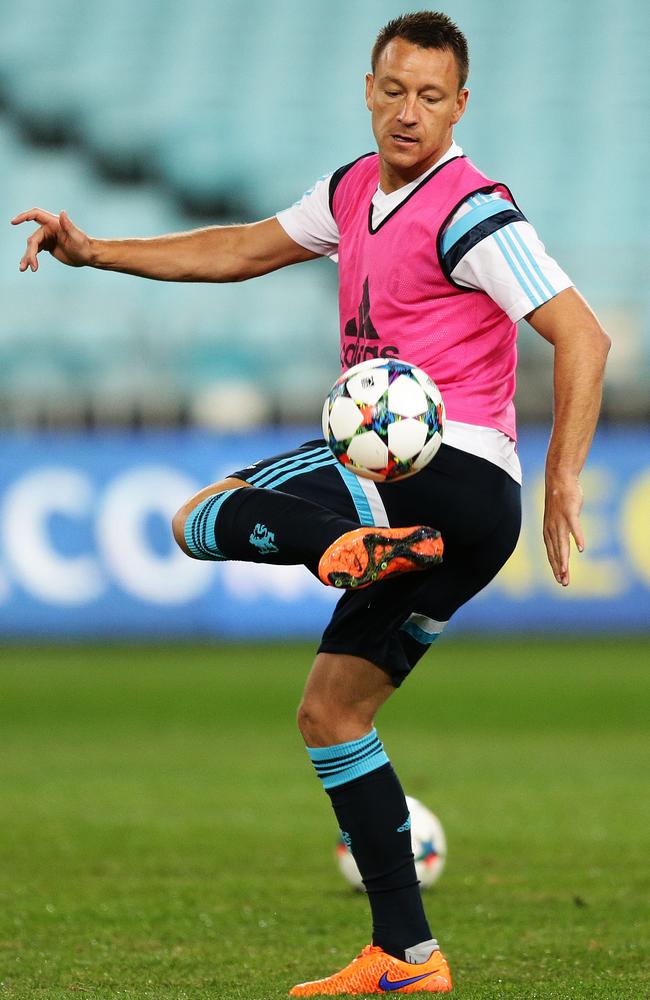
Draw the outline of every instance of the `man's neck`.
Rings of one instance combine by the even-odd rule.
[[[380,177],[379,188],[382,193],[388,195],[393,193],[401,188],[422,178],[449,157],[454,143],[453,137],[447,146],[445,151],[441,153],[437,152],[434,159],[426,166],[418,165],[406,174],[399,173],[391,167],[380,160]]]

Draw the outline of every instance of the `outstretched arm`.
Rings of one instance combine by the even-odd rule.
[[[248,225],[216,226],[147,239],[104,240],[91,238],[71,222],[66,212],[55,214],[36,208],[20,214],[11,221],[14,226],[29,221],[38,223],[39,227],[27,240],[27,247],[19,265],[21,271],[38,270],[38,254],[46,250],[58,260],[70,266],[88,266],[166,281],[217,282],[239,281],[267,273],[287,265],[313,259],[319,255],[305,249],[289,237],[275,217]]]
[[[543,534],[550,565],[558,583],[567,587],[570,581],[569,568],[570,537],[572,534],[579,551],[583,551],[585,543],[579,519],[582,505],[582,490],[578,478],[586,459],[597,423],[601,403],[604,366],[611,342],[588,305],[575,289],[569,287],[525,317],[536,331],[554,346],[554,422],[546,459],[545,502]]]

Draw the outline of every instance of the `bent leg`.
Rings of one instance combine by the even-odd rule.
[[[438,532],[426,526],[371,529],[374,519],[365,493],[361,490],[364,504],[351,488],[345,472],[333,457],[324,460],[319,447],[314,463],[302,448],[279,459],[256,465],[201,490],[183,505],[173,519],[173,534],[181,549],[190,557],[205,560],[235,560],[282,565],[303,564],[326,585],[361,589],[387,576],[424,569],[441,561],[442,545]],[[278,489],[288,483],[294,485],[296,493]],[[337,474],[331,463],[342,471]]]
[[[409,813],[403,790],[374,728],[374,715],[395,689],[387,673],[368,660],[347,654],[319,653],[309,676],[298,714],[298,723],[314,766],[332,803],[343,838],[353,854],[366,888],[373,919],[373,943],[401,960],[425,961],[437,946],[424,913],[411,845]]]
[[[317,439],[292,450],[272,456],[232,472],[231,476],[198,492],[183,505],[173,519],[173,534],[178,545],[189,557],[207,559],[233,558],[274,563],[306,562],[305,557],[290,559],[285,538],[280,546],[274,526],[269,523],[269,511],[273,508],[273,518],[285,523],[283,533],[289,536],[288,542],[313,548],[316,542],[321,545],[319,557],[335,537],[362,524],[374,524],[373,519],[366,520],[368,502],[356,500],[357,478],[342,468],[323,439]],[[187,543],[195,541],[187,523],[193,517],[203,537],[214,552],[205,552]],[[326,523],[325,537],[320,539],[318,511],[341,518],[335,533],[331,529],[331,522]],[[240,505],[255,514],[251,528],[236,513]],[[223,492],[228,494],[228,500],[220,504],[217,512],[211,501]],[[282,497],[306,501],[312,507],[284,503]],[[255,544],[251,548],[250,537],[259,523],[260,528],[254,535]],[[247,487],[247,500],[244,504],[242,487]],[[276,536],[273,543],[263,527]],[[211,512],[207,539],[205,529]],[[284,551],[284,559],[273,548]],[[216,533],[223,545],[217,546]],[[233,544],[236,551],[225,548]],[[350,480],[354,487],[351,493]]]
[[[223,487],[215,491],[210,488],[199,492],[174,518],[174,533],[177,540],[181,538],[183,551],[194,558],[212,560],[235,560],[282,565],[304,564],[317,576],[319,560],[334,542],[358,528],[358,522],[346,519],[312,501],[264,488],[258,488],[233,477],[215,485]]]

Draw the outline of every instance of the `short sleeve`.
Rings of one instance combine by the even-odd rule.
[[[573,284],[569,277],[546,251],[534,228],[509,201],[498,194],[480,195],[470,196],[451,221],[443,237],[443,263],[447,260],[448,274],[457,285],[485,292],[500,306],[513,322],[517,322],[530,312]]]
[[[278,220],[291,239],[311,252],[330,257],[335,257],[338,251],[339,235],[338,227],[329,207],[329,185],[332,174],[321,177],[292,207],[276,214]]]

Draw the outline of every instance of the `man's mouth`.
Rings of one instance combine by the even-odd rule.
[[[418,140],[414,137],[397,133],[398,134],[391,134],[392,139],[399,144],[408,145],[415,144]]]

